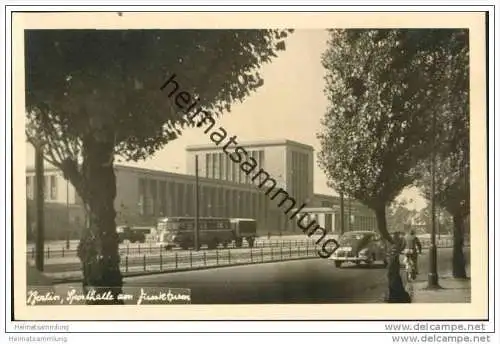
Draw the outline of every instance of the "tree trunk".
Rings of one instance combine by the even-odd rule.
[[[454,226],[453,231],[453,243],[452,266],[452,273],[454,278],[467,278],[465,266],[465,257],[463,252],[464,234],[464,217],[459,214],[453,214],[453,222]]]
[[[394,241],[388,232],[387,227],[385,206],[375,209],[377,221],[378,230],[382,237],[389,242],[388,263],[387,271],[388,285],[388,292],[387,290],[385,301],[389,303],[411,303],[411,298],[405,289],[401,278],[400,271],[399,250],[400,242]]]
[[[382,237],[386,240],[392,244],[393,240],[389,233],[387,228],[386,211],[384,206],[376,209],[375,208],[375,212],[377,223],[377,228]]]
[[[122,293],[122,276],[119,268],[120,264],[118,237],[116,230],[114,202],[116,195],[116,181],[113,164],[114,145],[110,142],[99,142],[92,138],[83,141],[83,151],[82,182],[81,187],[78,191],[89,211],[89,222],[84,231],[78,249],[78,254],[82,262],[83,272],[83,287],[85,294],[90,290],[95,290],[96,295],[105,296],[105,299],[97,300],[87,300],[87,304],[123,304],[123,301],[117,300],[117,295]]]

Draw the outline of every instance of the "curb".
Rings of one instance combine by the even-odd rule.
[[[280,260],[259,262],[249,262],[230,264],[226,264],[207,266],[191,267],[181,268],[173,270],[153,271],[146,271],[130,272],[126,274],[122,273],[122,277],[125,279],[134,277],[149,276],[182,272],[205,270],[217,268],[223,268],[240,266],[261,264],[278,263],[301,260],[310,259],[323,259],[317,255],[316,257],[298,257],[284,260]],[[81,282],[83,281],[82,277],[54,278],[55,277],[46,276],[52,279],[52,284],[55,285],[77,282]]]

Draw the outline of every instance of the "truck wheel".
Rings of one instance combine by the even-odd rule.
[[[252,238],[247,238],[247,242],[248,242],[250,248],[253,248],[254,246],[255,239],[251,237]]]

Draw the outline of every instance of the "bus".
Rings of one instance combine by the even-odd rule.
[[[255,239],[257,235],[257,222],[255,219],[243,218],[231,218],[230,220],[233,230],[235,234],[235,247],[241,247],[244,239],[247,241],[250,248],[254,246]]]
[[[174,247],[179,247],[183,249],[194,247],[194,239],[195,217],[166,217],[158,220],[156,229],[157,233],[157,244],[168,250]],[[221,244],[225,247],[235,239],[235,236],[229,218],[199,217],[199,241],[200,247],[206,244],[209,249],[215,249]]]

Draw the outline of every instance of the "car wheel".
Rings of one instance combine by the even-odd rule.
[[[336,268],[340,268],[342,263],[343,262],[337,261],[335,261],[335,266]]]
[[[374,263],[375,259],[375,255],[371,254],[373,255],[368,259],[365,262],[366,264],[370,266]]]
[[[242,238],[238,238],[235,240],[235,244],[236,248],[241,248],[242,246]]]
[[[250,248],[253,248],[254,247],[254,243],[255,239],[253,238],[248,238],[247,240]]]

